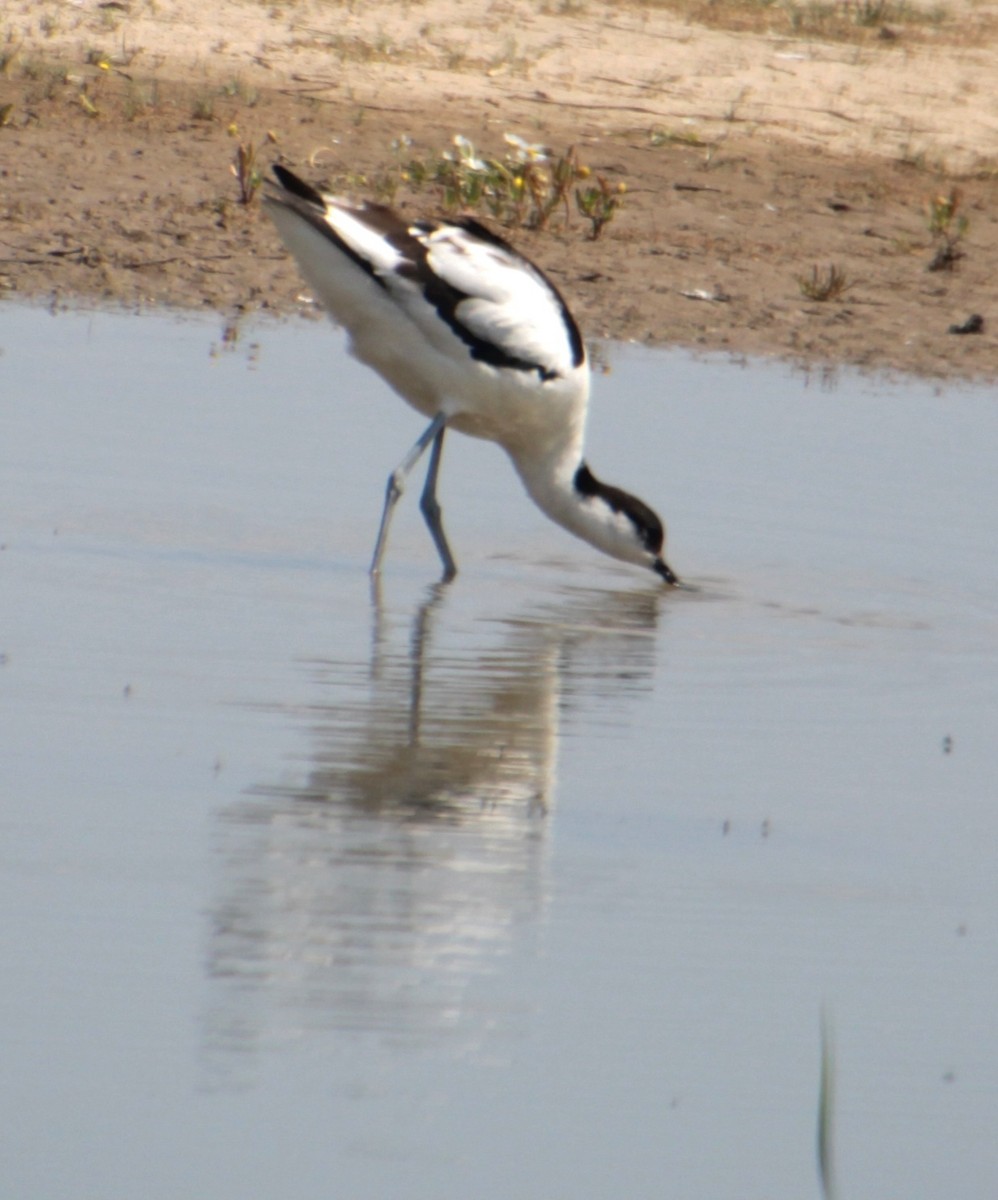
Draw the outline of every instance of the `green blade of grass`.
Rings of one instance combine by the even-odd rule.
[[[835,1200],[834,1159],[834,1127],[835,1057],[833,1037],[827,1011],[823,1009],[821,1016],[821,1056],[817,1126],[817,1157],[823,1200]]]

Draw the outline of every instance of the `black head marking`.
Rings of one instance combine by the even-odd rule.
[[[604,484],[594,476],[586,464],[582,462],[574,477],[574,488],[583,497],[600,497],[615,513],[620,513],[630,520],[637,536],[644,547],[660,561],[659,557],[664,540],[664,529],[661,521],[655,512],[641,500],[620,488]]]

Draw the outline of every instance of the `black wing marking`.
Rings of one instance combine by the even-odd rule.
[[[583,338],[559,290],[541,270],[517,252],[507,241],[476,219],[467,216],[453,222],[406,221],[386,206],[369,203],[357,206],[337,205],[283,165],[275,164],[273,170],[282,190],[271,199],[291,209],[391,295],[415,320],[420,320],[411,295],[392,287],[393,275],[415,288],[444,324],[468,347],[472,359],[492,366],[537,373],[541,381],[552,380],[585,362]],[[337,208],[366,227],[394,252],[395,260],[379,263],[335,228]],[[533,325],[529,305],[536,305]]]

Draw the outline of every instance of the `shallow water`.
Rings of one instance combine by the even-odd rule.
[[[4,1191],[18,1197],[292,1196],[794,1198],[819,1194],[815,1157],[822,1010],[835,1034],[834,1157],[839,1196],[989,1196],[998,1184],[998,1051],[993,1018],[998,979],[998,720],[998,409],[989,391],[803,377],[777,365],[723,363],[608,346],[609,373],[597,380],[588,456],[596,472],[653,502],[670,520],[670,562],[698,590],[674,593],[574,542],[532,509],[498,450],[451,437],[440,494],[462,574],[445,590],[413,497],[402,504],[379,591],[365,577],[385,479],[422,424],[349,358],[326,325],[255,326],[228,340],[209,322],[21,309],[0,307],[0,634],[4,1076]]]

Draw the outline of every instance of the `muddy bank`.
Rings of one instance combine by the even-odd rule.
[[[925,151],[915,151],[913,130],[924,122],[925,94],[905,94],[914,60],[931,64],[934,89],[951,69],[967,88],[968,48],[912,30],[908,48],[883,49],[872,37],[847,52],[867,56],[868,76],[887,89],[892,63],[898,78],[879,108],[863,95],[860,115],[849,111],[849,90],[818,104],[761,99],[761,82],[730,96],[732,64],[762,46],[773,79],[844,55],[837,44],[824,56],[797,41],[699,28],[661,10],[589,8],[571,22],[530,5],[494,5],[476,51],[458,52],[451,4],[365,5],[363,13],[295,3],[278,12],[248,2],[224,5],[196,18],[201,52],[192,56],[182,5],[76,6],[80,24],[41,35],[38,4],[9,23],[5,74],[0,79],[0,285],[8,298],[216,309],[229,316],[261,309],[287,313],[299,306],[300,282],[257,203],[241,204],[231,164],[238,145],[255,147],[260,167],[279,155],[309,176],[368,191],[399,171],[398,137],[409,138],[405,154],[432,164],[461,132],[484,154],[503,154],[506,131],[561,152],[574,145],[582,163],[626,190],[620,210],[596,242],[577,212],[543,230],[504,230],[560,283],[588,335],[947,376],[998,375],[996,178],[985,157],[989,96],[974,146],[924,135]],[[706,104],[709,80],[696,77],[697,95],[682,94],[685,61],[702,61],[706,45],[716,67],[714,110],[690,116],[690,103]],[[412,213],[439,210],[440,189],[394,181],[394,201]],[[958,213],[942,233],[930,230],[931,206],[957,188]],[[907,143],[889,141],[884,121],[906,102],[913,110]],[[658,78],[635,50],[622,65],[626,45],[660,48]],[[519,16],[524,33],[504,34],[503,14]],[[981,332],[954,333],[976,313],[984,318]],[[948,238],[952,262],[928,269]],[[829,120],[849,130],[849,139],[821,132]],[[839,294],[821,300],[818,295],[835,279]]]

